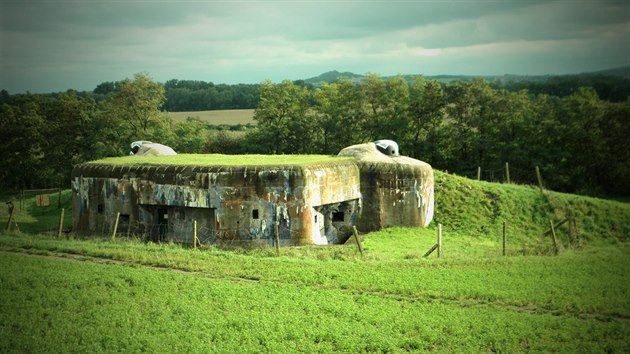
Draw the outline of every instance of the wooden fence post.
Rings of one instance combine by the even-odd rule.
[[[553,220],[550,220],[551,231],[553,240],[554,247],[554,251],[556,255],[559,253],[558,243],[555,231]]]
[[[66,209],[62,208],[60,214],[58,229],[58,231],[57,238],[61,238],[62,231],[63,227],[63,223],[65,210]]]
[[[536,175],[538,183],[540,190],[541,193],[545,192],[544,191],[540,170],[538,166],[535,167],[536,173]]]
[[[353,232],[357,246],[360,252],[362,257],[364,257],[364,253],[363,249],[359,240],[358,233],[356,226],[353,226]]]
[[[279,210],[277,205],[275,208],[275,217],[274,228],[275,240],[276,252],[278,256],[280,254],[279,235]]]
[[[481,168],[482,167],[478,166],[477,173],[477,181],[480,181],[481,173]]]
[[[196,249],[197,241],[197,224],[196,220],[193,220],[193,249]]]
[[[503,249],[502,255],[505,256],[507,255],[507,222],[505,221],[503,221],[503,245],[502,249]]]
[[[118,212],[116,218],[112,235],[111,240],[114,241],[115,241],[115,237],[117,232],[118,223],[119,223],[120,212]]]
[[[438,258],[442,256],[443,252],[442,251],[442,225],[438,223],[437,242],[437,243],[432,246],[422,257],[426,257],[430,255],[433,251],[438,250]]]
[[[427,257],[428,256],[436,249],[437,249],[438,245],[437,243],[433,245],[423,256],[423,257]]]
[[[14,217],[14,213],[15,207],[12,202],[9,202],[8,206],[9,208],[9,213],[10,213],[6,228],[5,229],[6,232],[9,232],[11,228]]]
[[[61,207],[61,194],[62,190],[63,189],[59,188],[58,197],[58,209],[62,208]]]
[[[581,248],[581,239],[579,231],[577,227],[577,222],[575,218],[572,218],[571,221],[572,226],[574,233],[574,235],[577,245],[578,248]]]
[[[438,257],[439,259],[442,255],[443,254],[442,249],[442,225],[438,223],[437,246],[438,244],[437,250],[438,248]]]
[[[507,161],[505,164],[506,181],[509,185],[510,183],[510,177],[509,164]]]

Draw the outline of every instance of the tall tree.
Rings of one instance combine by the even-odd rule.
[[[158,123],[161,116],[160,110],[165,101],[164,88],[161,84],[154,81],[145,73],[139,73],[134,75],[134,80],[126,79],[119,82],[113,95],[108,102],[108,111],[115,117],[125,123],[132,132],[133,136],[141,137],[142,134],[147,134],[152,124]]]
[[[435,80],[425,80],[421,77],[415,77],[409,87],[410,96],[409,113],[410,133],[407,138],[408,142],[405,144],[410,147],[410,155],[420,159],[426,160],[431,163],[439,163],[440,161],[441,127],[444,122],[445,107],[446,103],[442,89],[439,83]]]
[[[343,80],[338,82],[330,84],[325,84],[319,89],[315,90],[315,95],[317,118],[316,126],[320,132],[319,140],[321,148],[318,152],[326,154],[336,154],[344,147],[362,142],[362,134],[361,129],[364,119],[364,114],[360,92],[357,87],[348,80]]]
[[[563,98],[559,109],[558,122],[563,128],[560,134],[561,143],[563,147],[562,156],[556,156],[559,160],[557,166],[567,178],[567,185],[561,187],[569,190],[586,191],[595,185],[602,168],[601,164],[606,160],[604,155],[606,150],[602,121],[605,107],[599,99],[595,90],[591,88],[580,88],[577,92]]]
[[[606,193],[630,196],[630,139],[627,138],[630,136],[630,96],[625,102],[615,103],[608,103],[603,117],[600,123],[600,128],[603,134],[606,149],[604,153],[605,159],[600,166],[601,170],[599,176],[598,185],[601,185]]]
[[[41,134],[44,120],[39,111],[39,97],[28,94],[13,97],[11,105],[5,104],[0,105],[0,130],[3,136],[3,141],[0,145],[0,184],[3,188],[25,188],[37,186],[39,173],[45,162],[44,138]]]
[[[313,126],[314,122],[309,111],[309,103],[310,95],[307,89],[296,85],[291,80],[286,80],[279,84],[275,84],[270,81],[262,82],[260,89],[260,103],[254,114],[254,119],[258,124],[259,130],[265,137],[267,151],[275,153],[307,153],[312,148],[314,141]]]
[[[102,138],[101,131],[94,129],[93,119],[96,110],[95,103],[92,99],[80,97],[74,92],[62,93],[55,99],[45,104],[42,108],[46,123],[44,145],[46,153],[46,173],[41,173],[47,177],[49,185],[65,185],[70,178],[70,173],[74,165],[94,158],[103,157],[94,154],[93,145]]]

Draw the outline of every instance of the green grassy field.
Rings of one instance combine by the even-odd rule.
[[[21,203],[19,193],[0,195],[0,220],[1,230],[5,230],[9,217],[7,202],[12,201],[15,207],[14,212],[14,218],[18,225],[19,231],[29,234],[50,233],[57,233],[61,214],[61,208],[65,208],[64,213],[63,229],[69,229],[72,225],[71,196],[71,190],[64,190],[61,194],[61,203],[59,203],[59,194],[56,192],[47,194],[49,199],[49,206],[37,206],[34,194],[27,195]],[[15,224],[12,224],[12,230],[15,230]]]
[[[253,119],[254,109],[246,109],[242,110],[217,110],[201,111],[179,112],[167,112],[168,115],[176,121],[183,121],[190,117],[199,119],[213,125],[222,125],[253,124],[257,123]]]
[[[0,235],[0,352],[138,352],[409,352],[524,352],[528,351],[585,352],[630,352],[630,248],[628,244],[630,204],[551,192],[544,196],[534,187],[478,182],[436,171],[436,220],[428,229],[394,228],[368,234],[364,240],[365,257],[361,257],[354,245],[283,248],[279,257],[273,249],[220,249],[210,245],[194,250],[175,244],[152,244],[137,240],[63,239],[27,234]],[[556,230],[563,249],[557,257],[553,255],[550,236],[542,237],[550,219],[557,221],[569,215],[576,218],[582,245],[571,242],[566,225]],[[436,223],[444,224],[444,257],[420,256],[435,243]],[[508,223],[508,257],[501,256],[501,232],[503,220]],[[35,224],[47,214],[40,210],[40,216],[31,216]],[[63,192],[63,206],[68,207],[69,200]],[[52,220],[57,210],[49,210]]]

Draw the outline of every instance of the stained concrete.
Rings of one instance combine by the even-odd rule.
[[[109,230],[118,212],[129,219],[130,233],[146,235],[148,239],[189,243],[192,239],[192,221],[196,219],[201,240],[218,243],[235,243],[242,242],[272,244],[275,237],[274,223],[278,222],[280,245],[325,244],[337,242],[340,228],[347,229],[357,217],[357,204],[361,197],[358,166],[351,160],[342,160],[335,163],[272,167],[172,166],[153,166],[147,165],[121,166],[101,165],[92,163],[75,166],[72,174],[74,231],[84,234],[97,234],[104,229]],[[344,222],[328,222],[336,205],[344,205]],[[328,228],[319,228],[324,223]]]
[[[118,232],[140,235],[149,240],[192,243],[193,221],[197,222],[197,232],[199,241],[219,244],[274,245],[276,222],[280,245],[329,244],[346,242],[354,225],[363,233],[391,226],[427,226],[433,217],[433,172],[428,164],[403,156],[386,156],[377,151],[373,144],[367,147],[343,149],[340,155],[352,156],[356,159],[341,159],[330,162],[296,165],[227,167],[214,165],[198,166],[140,164],[136,165],[115,165],[91,162],[75,166],[72,175],[74,232],[86,235],[110,235],[117,214],[121,213]]]
[[[356,227],[361,231],[366,232],[394,226],[419,227],[427,227],[432,220],[434,211],[434,181],[433,170],[429,164],[406,156],[391,156],[381,153],[374,142],[350,146],[340,151],[339,156],[350,156],[354,157],[360,170],[362,201],[363,207]]]

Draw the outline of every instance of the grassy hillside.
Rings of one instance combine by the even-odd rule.
[[[630,335],[627,270],[628,251],[610,261],[602,254],[587,254],[577,257],[515,257],[488,262],[456,262],[408,260],[395,262],[322,259],[317,260],[288,257],[266,257],[211,251],[200,252],[169,246],[131,244],[123,246],[102,244],[100,260],[116,253],[118,259],[131,246],[135,251],[126,255],[128,261],[107,263],[65,253],[49,254],[45,257],[10,253],[0,253],[0,351],[5,352],[283,352],[515,352],[627,352],[630,348],[627,339]],[[146,266],[150,257],[159,268]],[[178,272],[164,271],[162,267],[177,268]],[[12,241],[2,237],[2,248]]]
[[[20,234],[0,235],[0,352],[295,352],[593,352],[630,352],[630,320],[630,249],[627,242],[630,208],[628,204],[550,192],[543,196],[533,187],[478,182],[436,171],[436,217],[430,229],[394,228],[368,234],[364,242],[366,257],[361,257],[354,245],[283,248],[279,257],[273,249],[241,249],[223,250],[209,245],[195,251],[179,245],[145,243],[135,239],[122,241],[66,239]],[[541,238],[549,219],[559,220],[570,213],[577,219],[584,246],[569,246],[566,227],[559,228],[558,234],[566,249],[555,257],[549,251],[550,237]],[[21,222],[34,230],[50,223],[58,214],[56,207],[48,210],[28,208]],[[444,224],[444,257],[420,257],[435,243],[436,223]],[[501,222],[508,222],[509,257],[501,257]],[[69,190],[62,194],[62,206],[69,208]],[[0,217],[6,222],[6,211]]]
[[[435,189],[436,207],[435,222],[443,224],[447,228],[459,234],[463,234],[479,238],[492,237],[502,226],[503,221],[507,222],[510,233],[520,241],[533,241],[549,228],[549,220],[560,221],[568,217],[574,217],[580,234],[585,241],[627,241],[630,234],[630,204],[583,196],[547,191],[542,195],[537,187],[476,181],[436,171],[436,182]],[[564,226],[559,231],[559,235],[568,228]]]

